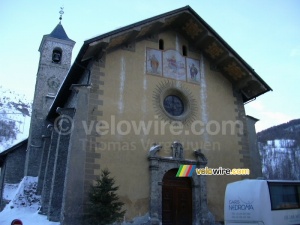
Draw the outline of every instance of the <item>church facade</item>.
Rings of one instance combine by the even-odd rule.
[[[38,176],[38,192],[41,196],[41,213],[45,214],[50,221],[60,221],[62,225],[82,224],[81,219],[87,203],[90,187],[99,176],[102,169],[108,169],[119,187],[118,193],[126,211],[123,224],[183,224],[188,225],[213,224],[217,221],[223,221],[223,204],[226,185],[232,181],[260,176],[256,158],[254,163],[251,151],[250,137],[254,131],[252,123],[247,122],[244,106],[245,103],[271,90],[271,89],[255,72],[194,10],[187,6],[110,32],[85,41],[73,64],[69,69],[72,50],[75,42],[68,38],[60,23],[50,35],[44,37],[40,47],[41,57],[38,74],[31,126],[28,142],[24,172],[25,176]],[[198,175],[195,170],[190,177],[176,177],[178,170],[183,165],[192,166],[196,170],[212,168],[227,169],[241,168],[250,169],[250,175]]]

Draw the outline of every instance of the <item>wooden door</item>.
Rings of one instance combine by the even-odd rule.
[[[162,194],[162,225],[192,225],[192,193],[191,182],[190,178],[180,177],[176,177],[177,169],[167,171],[163,179]]]

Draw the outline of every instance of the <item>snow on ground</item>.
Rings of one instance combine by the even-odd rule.
[[[23,225],[58,225],[61,223],[55,222],[51,222],[47,220],[46,216],[39,215],[37,211],[33,211],[26,209],[28,208],[24,208],[22,209],[18,209],[4,210],[4,211],[0,213],[0,224],[3,225],[11,225],[11,222],[15,219],[19,219],[22,221]]]
[[[7,204],[3,211],[0,214],[0,225],[10,225],[14,219],[20,219],[23,223],[23,225],[59,225],[59,222],[52,222],[48,221],[46,216],[38,214],[40,206],[40,196],[35,195],[37,184],[37,177],[30,177],[28,176],[23,178],[23,179],[18,186],[9,184],[5,184],[4,196],[3,196],[6,200],[10,200],[9,204]]]
[[[6,184],[4,185],[3,196],[2,195],[3,199],[11,201],[13,199],[16,194],[16,192],[18,188],[19,184]]]

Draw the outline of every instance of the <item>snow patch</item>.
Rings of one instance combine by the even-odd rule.
[[[7,195],[7,199],[11,201],[7,204],[2,212],[0,212],[0,224],[10,224],[15,219],[20,219],[23,223],[23,225],[41,224],[46,225],[58,225],[61,223],[55,222],[51,222],[47,220],[46,216],[38,214],[40,207],[40,196],[36,195],[36,190],[38,181],[38,177],[32,177],[28,176],[24,177],[18,186],[14,185],[8,185],[10,184],[5,185],[4,195]]]
[[[18,208],[22,208],[26,207],[35,211],[39,210],[40,204],[40,196],[35,195],[37,186],[38,178],[36,177],[25,176],[22,180],[18,186],[14,193],[15,194],[8,205],[4,208],[11,208],[9,209]]]
[[[127,222],[125,221],[120,224],[124,225],[144,225],[149,224],[150,219],[149,214],[149,213],[144,214],[146,215],[136,217],[131,220],[132,221]],[[115,222],[114,224],[116,224]]]
[[[2,194],[3,199],[10,201],[13,199],[16,194],[16,192],[18,188],[19,184],[5,184],[4,187],[3,192],[3,196]]]
[[[295,143],[295,140],[287,139],[274,139],[276,140],[271,140],[267,141],[267,145],[268,145],[275,148],[282,148],[293,147]]]
[[[296,140],[288,139],[276,139],[272,140],[268,140],[267,143],[258,143],[260,153],[262,160],[262,171],[264,175],[267,179],[287,179],[296,180],[300,179],[299,169],[300,163],[300,148],[297,144]]]
[[[162,147],[159,145],[154,145],[150,148],[149,152],[156,151]]]

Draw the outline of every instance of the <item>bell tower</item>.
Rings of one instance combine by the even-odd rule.
[[[68,37],[61,23],[63,11],[62,7],[59,13],[60,13],[60,20],[58,24],[51,33],[43,36],[39,49],[40,55],[35,88],[34,98],[32,108],[32,114],[29,135],[25,168],[25,176],[38,176],[39,167],[40,165],[43,145],[42,136],[46,129],[46,117],[61,84],[65,78],[70,67],[71,63],[72,52],[75,42]]]

